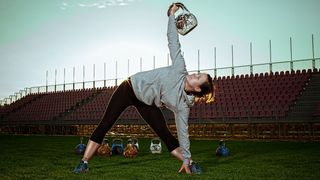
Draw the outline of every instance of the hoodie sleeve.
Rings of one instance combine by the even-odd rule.
[[[189,136],[188,127],[188,119],[190,108],[186,107],[182,109],[175,112],[175,120],[177,131],[178,138],[179,144],[182,149],[183,163],[185,164],[189,164],[189,158],[191,157],[190,146]]]
[[[179,71],[180,70],[184,71],[186,68],[184,58],[181,53],[181,46],[179,40],[179,38],[175,23],[175,19],[174,15],[170,15],[169,17],[167,33],[168,41],[168,45],[170,53],[170,59],[171,57],[173,67]]]

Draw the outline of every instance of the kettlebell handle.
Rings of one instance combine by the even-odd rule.
[[[169,8],[167,12],[168,17],[170,13],[170,9],[171,9],[173,5],[175,5],[182,9],[184,12],[183,14],[185,14],[185,12],[191,13],[190,12],[190,11],[184,6],[185,5],[179,2],[175,3],[173,3]]]
[[[179,7],[188,12],[190,11],[184,6],[185,5],[179,2],[176,3],[174,3],[175,5]]]

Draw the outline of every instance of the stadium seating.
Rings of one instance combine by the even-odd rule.
[[[288,114],[290,107],[303,89],[312,72],[303,70],[303,71],[298,70],[297,72],[292,71],[269,73],[265,73],[236,76],[219,77],[215,79],[218,89],[216,95],[216,99],[214,103],[207,104],[203,103],[197,103],[190,109],[190,120],[203,119],[218,119],[225,118],[229,119],[273,117],[283,117]],[[16,111],[5,117],[11,121],[35,121],[39,120],[46,121],[59,117],[65,120],[82,121],[82,120],[96,122],[102,119],[109,100],[115,88],[108,87],[108,88],[99,89],[104,92],[99,94],[87,103],[83,103],[79,107],[75,108],[76,105],[90,96],[97,92],[97,89],[91,89],[49,93],[29,95],[7,107],[1,109],[1,114],[5,114],[14,110]],[[120,119],[135,120],[141,118],[134,107],[129,107],[120,117]],[[21,106],[27,102],[31,102],[26,106]],[[172,119],[175,118],[171,115],[166,118]],[[61,115],[63,113],[67,114],[65,116]]]
[[[95,91],[91,90],[75,90],[77,91],[55,92],[39,94],[39,97],[25,106],[24,106],[19,109],[15,109],[15,112],[13,112],[4,118],[12,122],[31,122],[29,123],[40,121],[45,121],[54,120],[60,113],[64,112],[74,106],[82,100],[90,96]],[[21,101],[26,101],[24,97]]]
[[[313,116],[320,117],[320,104],[319,102],[313,114]]]
[[[189,124],[190,137],[224,137],[233,134],[233,137],[243,138],[251,136],[259,138],[268,138],[276,136],[280,134],[280,129],[284,129],[283,135],[293,137],[300,136],[302,131],[315,133],[318,126],[312,125],[281,125],[275,124],[279,119],[288,117],[290,111],[308,83],[311,76],[319,71],[315,70],[299,70],[295,71],[277,72],[218,77],[214,79],[217,89],[215,102],[211,103],[197,103],[190,109]],[[3,122],[10,122],[10,124],[33,124],[52,125],[56,126],[53,130],[49,128],[49,132],[54,132],[59,129],[61,124],[72,125],[70,128],[66,128],[66,134],[68,130],[73,133],[76,131],[81,134],[90,134],[94,129],[91,125],[96,125],[103,117],[109,100],[116,87],[107,87],[103,88],[98,88],[45,93],[30,94],[11,104],[0,108],[0,117]],[[120,116],[115,126],[111,129],[110,134],[114,132],[118,135],[131,133],[137,135],[142,132],[146,135],[155,136],[154,132],[144,123],[135,107],[128,107]],[[173,114],[165,109],[161,109],[169,122],[168,126],[173,133],[176,133]],[[320,102],[313,113],[313,117],[320,117]]]
[[[82,106],[81,107],[65,117],[64,120],[75,120],[80,121],[87,120],[95,122],[101,120],[103,117],[103,115],[107,106],[109,98],[110,98],[114,90],[114,88],[109,88],[111,87],[107,88],[103,88],[101,93],[92,101]]]
[[[231,77],[220,77],[215,81],[218,86],[218,91],[216,96],[216,100],[213,104],[205,105],[208,107],[200,109],[207,109],[203,113],[206,118],[224,118],[259,117],[283,117],[287,115],[290,106],[303,89],[311,74],[307,73],[298,74],[286,72],[277,72],[274,74],[260,74]],[[195,106],[195,108],[199,108],[199,106]]]
[[[8,114],[9,113],[14,111],[18,109],[23,107],[23,106],[40,97],[42,95],[36,94],[30,94],[26,95],[26,96],[22,98],[17,101],[16,101],[9,105],[1,106],[0,107],[0,117]]]

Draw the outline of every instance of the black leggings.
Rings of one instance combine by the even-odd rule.
[[[175,137],[171,133],[168,128],[166,124],[165,119],[161,111],[158,107],[148,105],[138,100],[135,95],[132,88],[130,80],[125,80],[127,81],[122,82],[112,95],[103,118],[89,139],[99,144],[101,144],[105,135],[111,128],[114,124],[120,115],[127,107],[132,105],[135,106],[142,117],[149,125],[155,132],[165,144],[170,152],[179,147],[179,143]]]

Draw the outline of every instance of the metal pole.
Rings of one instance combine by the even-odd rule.
[[[13,101],[12,98],[12,95],[9,96],[10,101],[10,105]]]
[[[15,100],[16,102],[18,98],[17,93],[14,93]]]
[[[198,48],[198,73],[200,73],[200,50]]]
[[[106,87],[106,63],[104,61],[104,87]]]
[[[253,56],[252,53],[253,55],[252,46],[252,42],[250,42],[250,74],[253,74]]]
[[[48,91],[48,69],[46,72],[46,94]]]
[[[232,61],[232,66],[231,73],[233,77],[234,75],[234,59],[233,48],[233,44],[231,47]]]
[[[116,69],[115,76],[116,74],[115,78],[116,76],[115,81],[115,86],[117,86],[117,60],[115,65],[116,67]]]
[[[23,95],[22,94],[23,90],[19,90],[20,97],[22,98]]]
[[[216,61],[216,47],[214,47],[214,74],[215,78],[217,78],[217,74]]]
[[[128,65],[127,63],[128,69],[127,68],[128,72],[128,76],[127,74],[128,78],[130,73],[129,72],[130,63],[129,62],[130,60],[128,58]]]
[[[73,67],[73,90],[75,90],[75,67]]]
[[[153,56],[153,69],[155,69],[155,56]]]
[[[142,57],[140,57],[140,72],[142,72]]]
[[[83,89],[85,89],[85,66],[83,64]]]
[[[17,98],[19,94],[19,98],[22,98],[22,96],[19,91],[18,93],[17,91],[16,96]]]
[[[293,55],[292,50],[292,39],[290,36],[290,66],[291,72],[294,71],[293,66],[293,56],[292,53]]]
[[[312,58],[313,56],[312,63],[312,68],[315,69],[315,61],[314,48],[314,36],[312,33]]]
[[[167,66],[169,66],[169,52],[167,55]]]
[[[93,64],[93,88],[95,88],[95,64]]]
[[[20,97],[24,96],[22,94],[22,90],[19,90]]]
[[[269,51],[270,55],[269,53],[270,61],[270,66],[269,64],[270,68],[270,74],[272,71],[272,51],[271,44],[271,40],[269,40],[269,49],[270,53]]]
[[[25,88],[24,91],[25,91],[25,95],[26,95],[30,94],[28,92],[28,88]]]
[[[13,97],[15,96],[11,95],[9,96],[10,100],[10,103],[14,102],[13,101]]]
[[[57,69],[55,69],[55,83],[54,90],[56,93],[56,79],[57,73]]]
[[[64,67],[64,78],[63,87],[63,91],[65,91],[65,79],[66,73],[66,69]]]

